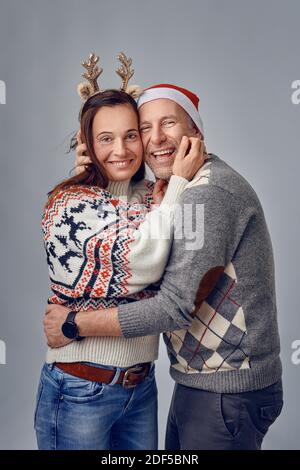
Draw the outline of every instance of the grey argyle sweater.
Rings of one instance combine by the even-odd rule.
[[[119,319],[123,334],[127,338],[165,332],[164,337],[170,360],[170,373],[175,381],[186,386],[222,393],[234,393],[260,389],[275,383],[281,376],[280,345],[278,332],[272,247],[262,207],[253,189],[241,176],[222,160],[213,155],[184,191],[181,201],[183,212],[188,208],[189,217],[178,217],[177,226],[170,256],[158,293],[156,297],[118,306]],[[197,243],[192,243],[193,226],[196,230]]]

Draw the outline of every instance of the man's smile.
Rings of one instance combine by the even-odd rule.
[[[166,161],[166,159],[167,159],[174,156],[176,150],[173,146],[172,148],[158,150],[150,152],[150,155],[156,159],[158,161]]]

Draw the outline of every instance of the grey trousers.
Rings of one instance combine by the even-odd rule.
[[[263,439],[270,426],[280,414],[283,404],[282,380],[264,389],[255,391],[231,394],[210,392],[177,384],[175,386],[169,413],[166,435],[166,450],[260,450]]]

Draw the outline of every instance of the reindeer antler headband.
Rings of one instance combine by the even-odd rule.
[[[89,57],[88,61],[84,61],[82,65],[87,71],[81,76],[88,81],[78,85],[78,93],[84,103],[92,96],[103,91],[99,87],[97,80],[104,70],[98,67],[99,57],[92,53]],[[122,78],[122,84],[120,90],[125,92],[132,96],[136,100],[143,91],[138,85],[128,86],[128,83],[134,74],[134,69],[131,70],[132,60],[129,56],[128,59],[122,51],[118,56],[119,61],[121,62],[121,66],[115,71]]]

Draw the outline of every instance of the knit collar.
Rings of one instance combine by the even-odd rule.
[[[109,182],[106,188],[109,192],[116,196],[130,196],[131,190],[130,182],[131,180],[129,178],[128,180],[122,181],[109,181]]]

